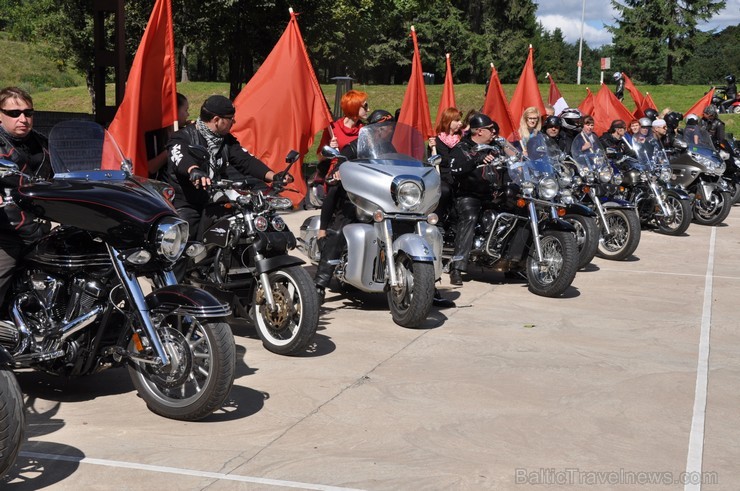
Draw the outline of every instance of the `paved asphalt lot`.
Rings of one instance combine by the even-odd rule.
[[[598,259],[578,275],[565,298],[551,299],[534,296],[520,283],[504,283],[501,274],[472,271],[462,288],[450,287],[445,274],[442,293],[456,302],[458,308],[435,311],[423,328],[411,330],[393,324],[382,296],[328,294],[313,349],[301,357],[281,357],[264,350],[251,325],[233,324],[239,357],[237,376],[228,407],[199,423],[185,423],[159,418],[137,397],[125,370],[113,370],[85,379],[67,380],[33,372],[19,374],[29,410],[27,437],[15,472],[0,485],[5,490],[197,490],[362,489],[375,490],[464,489],[683,489],[682,472],[704,470],[702,490],[736,490],[740,484],[740,390],[740,337],[737,318],[740,271],[740,209],[733,210],[724,227],[708,228],[693,224],[684,237],[666,237],[645,230],[634,258],[620,263]],[[308,212],[294,212],[286,217],[295,233]]]

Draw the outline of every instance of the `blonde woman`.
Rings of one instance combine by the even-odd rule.
[[[541,115],[536,107],[532,106],[525,109],[522,115],[518,132],[519,136],[519,144],[524,155],[528,155],[526,150],[528,141],[532,136],[540,131],[541,127]]]

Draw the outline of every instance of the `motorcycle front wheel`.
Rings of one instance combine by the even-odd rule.
[[[25,423],[25,416],[22,393],[14,373],[8,369],[0,369],[0,478],[6,475],[15,463],[23,438]]]
[[[579,256],[578,269],[581,269],[591,262],[596,254],[598,246],[599,236],[599,230],[595,220],[591,217],[579,215],[566,215],[562,218],[574,226],[576,230],[575,237]]]
[[[670,217],[657,217],[657,223],[659,232],[663,234],[675,236],[683,234],[687,230],[690,225],[692,216],[691,210],[691,206],[688,200],[681,200],[678,196],[671,194],[667,194],[665,201],[666,208],[670,211]]]
[[[171,314],[162,320],[159,331],[163,346],[170,359],[170,363],[163,367],[134,360],[129,363],[129,374],[138,393],[154,413],[176,420],[191,421],[202,419],[221,407],[229,394],[234,380],[236,363],[236,349],[230,326],[222,319],[199,319],[181,314]],[[129,342],[129,352],[138,352],[142,349],[151,352],[147,339],[133,336]]]
[[[708,202],[698,199],[694,200],[693,207],[693,218],[699,224],[709,226],[714,226],[723,222],[730,213],[732,205],[731,196],[729,192],[715,190],[709,198]]]
[[[533,243],[528,257],[526,270],[529,291],[535,294],[546,297],[554,297],[559,296],[569,288],[577,273],[579,256],[575,237],[571,232],[554,230],[545,230],[540,237],[540,242],[543,261],[539,261]]]
[[[402,327],[415,328],[424,322],[432,308],[434,293],[435,272],[433,263],[416,261],[404,254],[398,254],[395,259],[396,275],[399,282],[398,286],[387,286],[387,300],[394,322]]]
[[[638,247],[641,234],[640,221],[635,211],[630,209],[609,209],[605,211],[606,221],[609,227],[610,234],[606,234],[602,226],[600,233],[597,255],[605,259],[617,261],[622,260],[632,255]]]
[[[319,310],[319,300],[312,278],[302,266],[291,266],[283,269],[273,271],[268,274],[276,307],[274,311],[267,305],[261,284],[254,290],[252,316],[259,336],[267,350],[277,354],[289,355],[303,353],[312,340],[318,326]]]

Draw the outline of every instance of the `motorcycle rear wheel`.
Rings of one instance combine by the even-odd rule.
[[[691,206],[688,200],[683,200],[673,194],[667,194],[665,201],[666,207],[673,211],[671,218],[667,220],[665,217],[656,217],[659,232],[663,234],[675,236],[683,234],[687,230],[690,225],[692,217]]]
[[[571,232],[555,230],[546,230],[540,237],[540,241],[543,259],[542,264],[538,260],[536,251],[533,244],[528,257],[526,271],[529,291],[535,294],[546,297],[558,297],[569,288],[577,272],[579,255],[575,237]]]
[[[318,326],[319,312],[319,300],[312,278],[302,266],[292,266],[270,272],[269,278],[277,308],[273,313],[265,302],[261,285],[255,289],[253,300],[252,319],[256,327],[257,332],[266,349],[277,354],[290,355],[303,353],[312,340]]]
[[[609,209],[605,211],[605,216],[610,230],[610,234],[606,235],[602,226],[600,233],[597,255],[605,259],[617,261],[622,260],[632,255],[638,247],[640,239],[641,233],[640,221],[635,211],[630,209]]]
[[[25,425],[25,416],[22,393],[14,373],[8,369],[0,369],[0,478],[6,475],[13,466],[15,462],[22,443]]]
[[[723,222],[730,213],[732,205],[731,196],[729,192],[715,190],[712,193],[710,205],[706,205],[699,200],[695,200],[693,204],[693,218],[699,224],[709,226],[714,226]]]
[[[387,291],[387,300],[394,322],[402,327],[413,328],[417,327],[425,321],[432,307],[433,301],[435,276],[434,265],[431,263],[415,261],[404,254],[398,254],[395,260],[396,274],[400,283],[399,287],[388,286]]]
[[[236,363],[236,349],[230,326],[222,319],[205,319],[201,321],[190,316],[171,314],[162,321],[160,331],[164,348],[170,357],[170,363],[166,368],[131,360],[128,369],[134,386],[151,411],[167,418],[186,421],[193,421],[202,419],[221,407],[229,394],[234,380]],[[136,343],[131,338],[128,349],[132,352],[137,352]]]
[[[572,224],[576,229],[575,237],[579,256],[578,269],[581,269],[591,262],[595,256],[597,251],[599,238],[599,230],[595,220],[591,217],[579,215],[566,215],[562,218]]]

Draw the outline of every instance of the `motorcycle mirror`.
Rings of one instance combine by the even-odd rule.
[[[121,170],[127,174],[130,175],[134,174],[133,173],[133,164],[131,160],[127,158],[122,161],[121,166]]]
[[[189,154],[197,160],[202,162],[205,161],[210,161],[210,155],[207,148],[201,145],[191,144],[187,148]]]
[[[427,162],[429,166],[435,166],[439,164],[443,158],[439,155],[433,155],[428,158]]]
[[[4,159],[0,159],[0,177],[4,177],[11,174],[16,174],[19,170],[17,164],[11,161]]]
[[[687,143],[685,141],[678,139],[674,139],[673,144],[674,147],[683,150],[687,149],[688,147]]]
[[[330,158],[336,158],[341,156],[340,152],[336,149],[330,146],[326,145],[326,146],[322,147],[322,156]]]
[[[291,164],[298,160],[299,156],[300,158],[300,153],[294,150],[290,150],[290,151],[286,157],[286,163],[291,163]]]
[[[617,157],[619,152],[613,148],[609,147],[606,148],[606,153],[607,157],[611,158],[615,158]]]

